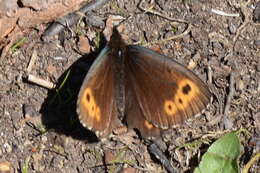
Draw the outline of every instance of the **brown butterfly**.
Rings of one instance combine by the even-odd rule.
[[[191,71],[182,65],[172,59],[144,47],[133,45],[126,45],[121,38],[117,30],[114,29],[113,34],[109,43],[101,52],[94,62],[85,78],[79,93],[77,104],[77,111],[79,115],[80,122],[87,128],[94,131],[98,137],[105,137],[111,134],[112,130],[121,125],[122,122],[126,124],[128,128],[138,129],[142,136],[146,138],[155,137],[159,136],[163,130],[170,128],[186,119],[199,113],[207,106],[210,100],[211,94],[204,82]]]

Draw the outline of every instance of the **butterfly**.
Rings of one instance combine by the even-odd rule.
[[[170,58],[145,47],[134,45],[126,45],[115,28],[111,38],[106,46],[100,53],[90,68],[84,80],[79,93],[77,103],[77,111],[81,124],[90,130],[94,131],[97,136],[101,138],[109,136],[115,128],[119,127],[125,123],[128,129],[137,129],[143,138],[151,138],[160,136],[164,130],[171,128],[175,125],[182,122],[186,119],[199,113],[204,110],[210,101],[211,94],[206,84],[189,69]]]

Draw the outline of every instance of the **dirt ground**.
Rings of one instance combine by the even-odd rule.
[[[41,36],[49,24],[51,18],[39,19],[32,27],[29,21],[28,27],[20,27],[23,16],[15,21],[16,28],[8,30],[8,34],[0,38],[1,49],[0,70],[0,163],[11,170],[6,172],[20,172],[27,166],[28,172],[44,172],[48,173],[61,172],[128,172],[167,172],[163,166],[149,153],[147,147],[150,143],[143,140],[134,133],[116,136],[101,142],[89,131],[80,125],[76,111],[77,96],[82,82],[92,62],[105,44],[101,35],[108,23],[107,18],[125,20],[121,24],[127,37],[126,42],[130,44],[140,44],[149,47],[159,47],[165,55],[171,57],[190,68],[208,84],[213,95],[213,99],[207,110],[201,116],[192,118],[172,130],[163,137],[165,154],[173,166],[181,172],[192,172],[209,146],[213,142],[228,131],[243,129],[248,131],[240,135],[241,144],[243,148],[239,162],[241,169],[260,149],[260,12],[256,10],[257,1],[229,0],[222,1],[214,0],[209,1],[205,0],[164,0],[146,1],[142,4],[140,0],[118,0],[112,1],[90,14],[91,19],[82,18],[78,23],[50,40],[42,41]],[[50,7],[45,0],[36,7],[22,4],[27,1],[14,2],[17,10],[21,9],[35,12]],[[27,80],[29,74],[56,84],[56,89],[47,89]],[[200,145],[191,147],[181,147],[187,144],[203,138],[205,142]],[[250,170],[251,173],[257,173],[260,169],[260,161],[256,161]],[[4,16],[8,9],[1,6],[0,16]],[[214,11],[213,9],[228,13],[224,14]],[[13,31],[18,29],[20,34],[16,35]],[[51,14],[56,18],[59,14]],[[28,66],[34,58],[32,66]],[[8,24],[3,22],[1,27]]]

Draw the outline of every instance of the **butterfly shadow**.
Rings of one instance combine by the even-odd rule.
[[[83,140],[89,143],[93,143],[99,141],[95,134],[91,131],[86,129],[80,124],[76,110],[77,102],[77,98],[80,88],[87,73],[90,67],[94,61],[101,49],[98,50],[87,55],[85,55],[80,58],[69,67],[61,76],[58,80],[56,88],[48,92],[48,95],[43,104],[39,112],[42,114],[42,122],[45,127],[47,131],[53,131],[56,133],[68,136],[70,136],[75,139]]]

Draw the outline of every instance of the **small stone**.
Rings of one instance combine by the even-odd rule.
[[[253,13],[253,18],[254,22],[255,22],[259,23],[260,21],[260,1],[258,1],[256,5],[256,7]]]
[[[11,17],[14,16],[18,8],[17,0],[1,0],[0,3],[0,16],[2,17],[4,15]]]
[[[218,52],[218,51],[223,49],[223,48],[220,42],[213,42],[213,46],[214,52]]]
[[[235,34],[237,30],[237,28],[234,23],[231,22],[228,27],[230,34]]]
[[[54,60],[58,60],[63,61],[67,60],[67,57],[61,56],[57,56],[53,57]]]
[[[256,143],[256,151],[259,152],[260,150],[260,138],[257,138]]]
[[[257,71],[260,72],[260,55],[258,58],[257,67]]]
[[[111,151],[107,150],[105,152],[105,159],[104,159],[106,164],[108,164],[115,159],[115,157],[113,153]]]
[[[222,118],[222,122],[224,126],[225,129],[231,129],[234,125],[234,123],[228,118],[230,117],[224,116]]]
[[[54,65],[50,64],[49,64],[46,70],[51,74],[54,74],[56,71],[56,67]]]
[[[196,62],[199,61],[201,58],[201,54],[199,52],[195,52],[197,53],[191,58]]]
[[[254,113],[253,117],[255,124],[256,129],[259,133],[260,131],[260,112],[259,112],[255,114]]]
[[[11,171],[11,167],[12,167],[11,163],[7,161],[2,161],[4,162],[0,162],[0,173],[9,173]]]
[[[40,10],[42,10],[48,8],[50,5],[51,7],[51,4],[55,3],[55,0],[51,0],[45,1],[47,0],[42,1],[28,0],[21,0],[20,2],[23,6],[24,7],[29,7],[37,11]]]
[[[254,43],[258,49],[259,47],[260,49],[260,40],[255,40]]]
[[[34,170],[39,171],[40,170],[40,166],[41,166],[39,162],[41,161],[43,156],[42,157],[42,153],[34,153],[32,156],[33,160],[32,165]]]
[[[29,140],[27,138],[23,144],[23,146],[29,146],[33,143]]]
[[[42,136],[41,141],[42,139],[42,143],[46,143],[48,140],[49,139],[45,136]]]
[[[191,3],[190,7],[191,5],[191,11],[195,14],[199,13],[202,9],[201,8],[201,4],[199,3]],[[187,1],[182,1],[185,2],[189,2]],[[188,4],[187,6],[189,6]]]
[[[7,153],[11,153],[12,151],[12,146],[7,143],[6,144],[5,142],[4,147]]]
[[[97,27],[103,28],[105,25],[105,24],[102,18],[98,16],[96,16],[91,13],[92,14],[87,15],[86,19],[86,23],[92,26]]]
[[[24,104],[23,106],[24,114],[24,118],[28,118],[35,117],[37,114],[34,106],[29,104]]]
[[[244,83],[242,79],[238,79],[236,82],[236,90],[238,90],[242,91],[244,88]]]
[[[187,68],[191,70],[195,68],[197,64],[196,62],[195,62],[191,59],[189,62],[188,67]]]
[[[90,29],[89,28],[86,32],[86,34],[89,40],[92,41],[96,38],[97,34],[96,31],[94,31]]]
[[[90,46],[88,38],[84,36],[79,36],[78,45],[78,47],[79,51],[85,54],[88,54],[90,51]]]
[[[80,22],[79,26],[81,27],[79,28],[85,28],[86,26],[84,22]]]

